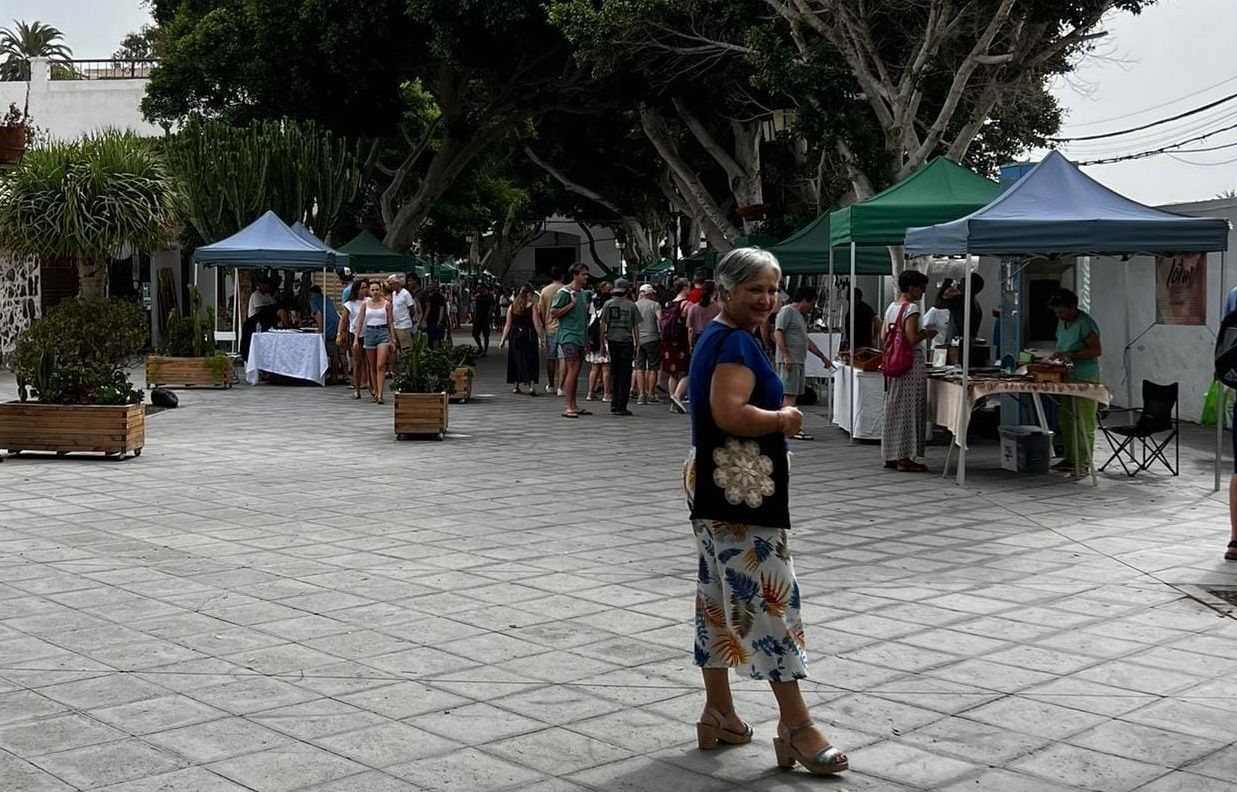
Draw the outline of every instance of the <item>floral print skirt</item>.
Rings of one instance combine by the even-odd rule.
[[[698,556],[694,653],[695,664],[703,668],[731,668],[754,679],[783,682],[807,678],[805,642],[800,610],[800,594],[789,549],[789,531],[783,528],[770,528],[712,520],[692,520]],[[684,466],[684,487],[690,504],[694,491],[695,463],[693,450]]]

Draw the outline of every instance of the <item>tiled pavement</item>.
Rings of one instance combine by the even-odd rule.
[[[738,680],[739,710],[757,725],[754,744],[708,753],[695,751],[692,725],[702,702],[689,650],[694,559],[676,474],[686,443],[686,419],[646,407],[634,418],[560,419],[554,398],[512,397],[501,384],[502,358],[482,360],[477,402],[452,409],[452,434],[444,443],[394,441],[389,408],[351,401],[343,389],[241,387],[231,392],[181,391],[182,409],[150,417],[145,455],[136,460],[10,458],[0,466],[0,790],[462,790],[931,790],[1216,792],[1237,787],[1237,623],[1186,598],[1170,584],[1237,581],[1237,566],[1221,561],[1227,507],[1211,490],[1205,452],[1185,450],[1186,475],[1101,479],[1099,489],[1058,477],[1021,477],[993,470],[992,448],[981,450],[966,492],[939,479],[883,471],[873,446],[850,446],[817,415],[807,422],[820,439],[794,447],[794,537],[814,676],[805,686],[817,717],[852,758],[853,771],[834,782],[776,770],[769,741],[776,715],[765,687]]]

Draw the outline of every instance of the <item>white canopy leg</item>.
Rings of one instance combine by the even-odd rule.
[[[851,386],[849,407],[850,413],[850,442],[853,446],[856,442],[856,402],[859,397],[860,391],[858,372],[856,364],[855,323],[856,291],[856,246],[853,240],[850,244],[850,277],[849,290],[848,343],[850,351],[851,379]]]
[[[962,362],[962,397],[963,409],[959,424],[957,440],[959,444],[957,479],[958,486],[965,487],[966,481],[967,439],[971,412],[969,401],[969,370],[971,346],[971,324],[972,296],[971,279],[974,259],[968,255],[966,261],[964,284],[964,309]]]

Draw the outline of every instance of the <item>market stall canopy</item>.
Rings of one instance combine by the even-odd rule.
[[[373,273],[380,272],[405,272],[414,271],[415,261],[412,257],[398,252],[386,246],[369,230],[362,230],[359,234],[338,250],[350,256],[352,268],[359,272]]]
[[[766,248],[776,256],[781,266],[783,275],[826,274],[829,270],[829,257],[830,215],[824,214],[776,245]],[[864,275],[888,275],[891,271],[891,260],[887,247],[858,247],[856,253],[856,273]],[[835,273],[849,272],[849,245],[834,247]]]
[[[335,249],[328,246],[311,231],[301,221],[297,221],[291,227],[292,231],[305,240],[335,255],[335,266],[338,268],[350,266],[349,256]]]
[[[449,263],[444,263],[431,262],[429,266],[430,271],[434,280],[439,282],[448,283],[454,282],[458,279],[459,273],[459,269],[455,266]]]
[[[1002,192],[999,185],[943,157],[937,157],[906,178],[864,201],[830,212],[830,239],[835,248],[853,243],[860,246],[903,245],[907,229],[951,221],[984,207]],[[887,263],[882,274],[888,274],[889,267]]]
[[[675,262],[669,258],[662,258],[636,274],[640,277],[662,277],[668,275],[673,274],[675,270]]]
[[[225,266],[244,269],[282,268],[287,269],[317,269],[336,267],[336,257],[334,252],[320,243],[315,245],[304,239],[283,222],[274,212],[269,210],[254,222],[227,238],[198,248],[194,252],[192,260],[205,266]]]
[[[1090,178],[1064,156],[1054,151],[1009,189],[986,206],[952,222],[907,230],[906,255],[1034,255],[1039,254],[1108,255],[1226,251],[1229,225],[1225,219],[1189,217],[1149,207],[1122,196]]]

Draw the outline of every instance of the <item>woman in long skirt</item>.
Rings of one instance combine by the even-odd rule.
[[[898,280],[900,295],[887,309],[884,318],[884,333],[887,339],[893,333],[903,334],[912,351],[912,368],[899,376],[886,377],[887,391],[885,396],[882,450],[885,467],[905,472],[922,472],[928,469],[916,459],[924,457],[927,386],[925,356],[922,342],[935,336],[938,330],[921,328],[920,303],[928,282],[926,275],[912,269],[900,273]]]
[[[505,324],[500,342],[500,348],[510,340],[511,344],[507,360],[507,382],[514,385],[512,393],[521,394],[521,384],[529,384],[529,395],[536,397],[539,372],[539,347],[543,329],[540,314],[536,309],[537,297],[529,286],[524,286],[507,310]]]

